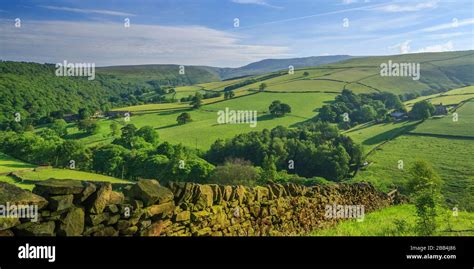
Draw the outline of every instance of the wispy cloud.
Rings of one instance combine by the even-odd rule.
[[[404,54],[409,53],[411,48],[410,47],[411,40],[407,40],[405,41],[400,43],[393,46],[390,46],[389,49],[396,49],[398,50],[400,54]]]
[[[232,0],[233,3],[242,4],[252,4],[256,5],[265,6],[273,8],[281,8],[283,7],[273,5],[269,3],[265,0]]]
[[[433,0],[429,1],[416,3],[410,2],[402,4],[389,4],[385,5],[375,8],[377,10],[385,12],[412,12],[429,9],[437,8],[439,0]]]
[[[255,61],[272,57],[285,57],[289,55],[287,46],[269,46],[256,43],[245,43],[240,36],[202,26],[169,26],[132,24],[129,28],[125,28],[123,24],[91,22],[47,21],[31,21],[30,25],[19,31],[4,23],[0,23],[0,32],[2,32],[2,43],[0,55],[5,60],[29,61],[54,63],[66,60],[70,62],[94,62],[97,66],[112,65],[139,64],[166,64],[229,66],[239,66]]]
[[[452,41],[448,41],[448,42],[441,44],[437,44],[428,46],[415,51],[415,53],[424,52],[438,52],[453,51],[454,49],[454,45]]]
[[[115,16],[135,16],[135,14],[134,14],[123,12],[109,10],[95,9],[88,9],[76,8],[57,6],[47,6],[41,5],[40,7],[52,10],[64,11],[71,12],[87,14],[97,14]]]
[[[474,24],[474,18],[470,18],[468,19],[460,20],[454,19],[451,22],[437,25],[430,27],[422,29],[422,31],[426,32],[430,32],[442,30],[455,28],[464,26]]]
[[[369,0],[342,0],[342,3],[345,4],[350,4],[357,3],[361,2],[368,3],[371,1]]]

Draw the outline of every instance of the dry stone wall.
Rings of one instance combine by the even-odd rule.
[[[365,213],[402,202],[404,198],[394,191],[389,195],[375,190],[372,185],[365,183],[328,185],[306,187],[294,184],[274,184],[250,188],[242,186],[203,185],[192,183],[169,183],[166,187],[153,180],[142,180],[119,191],[113,190],[111,183],[97,183],[69,180],[56,180],[52,179],[37,183],[32,193],[6,183],[0,183],[0,204],[27,204],[39,207],[37,220],[33,221],[29,218],[0,218],[0,236],[195,236],[271,236],[304,235],[314,230],[331,226],[342,219],[326,217],[326,205],[363,205]]]

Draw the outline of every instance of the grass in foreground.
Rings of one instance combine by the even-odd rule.
[[[36,167],[35,165],[29,164],[18,160],[5,154],[1,153],[0,154],[0,173],[7,173],[20,170],[27,169],[31,169]]]
[[[471,157],[474,150],[474,140],[453,139],[407,135],[403,135],[385,144],[368,156],[369,166],[359,171],[356,177],[350,181],[368,181],[381,190],[387,191],[398,186],[403,186],[405,181],[410,177],[408,170],[416,160],[425,160],[431,163],[440,176],[444,183],[442,187],[442,192],[445,197],[450,200],[452,205],[456,205],[460,208],[468,210],[474,210],[474,198],[472,194],[474,193],[474,158]],[[403,161],[403,169],[399,169],[399,161]]]
[[[31,191],[34,187],[35,185],[33,184],[25,183],[17,181],[11,177],[6,175],[0,175],[0,182],[4,182],[15,185],[20,188],[24,189],[29,190]]]
[[[67,169],[47,168],[42,168],[35,171],[26,171],[17,173],[23,178],[29,180],[37,181],[46,180],[50,178],[61,179],[70,179],[90,181],[97,181],[115,183],[130,183],[130,181],[120,179],[108,176],[97,174],[80,171]]]
[[[367,214],[362,222],[351,220],[344,221],[330,228],[312,232],[310,235],[315,236],[417,236],[414,228],[416,224],[416,208],[412,205],[406,204],[389,207],[375,212]],[[439,227],[434,235],[439,236],[474,236],[474,213],[458,211],[458,216],[454,216],[451,210],[439,208],[437,220]]]
[[[474,138],[474,99],[462,105],[456,112],[458,115],[457,121],[453,121],[453,116],[452,114],[445,116],[441,118],[432,118],[427,120],[422,124],[417,127],[413,132],[416,133],[430,134],[452,136],[463,136],[470,137]]]

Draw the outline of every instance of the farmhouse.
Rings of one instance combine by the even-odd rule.
[[[79,120],[79,115],[77,114],[65,114],[63,117],[64,120],[69,123],[70,122],[71,122]]]
[[[132,116],[132,112],[128,111],[107,111],[105,114],[106,117],[113,117],[111,118],[120,117],[124,117],[128,115],[128,116]]]
[[[438,105],[434,105],[435,109],[434,115],[446,115],[448,114],[448,110],[446,106],[445,106],[441,103]]]
[[[390,116],[393,118],[397,121],[401,120],[407,117],[407,114],[405,112],[401,112],[395,111],[396,112],[392,112],[391,111]]]

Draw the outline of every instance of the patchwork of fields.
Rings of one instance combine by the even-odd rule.
[[[317,115],[317,109],[326,103],[334,100],[336,94],[324,93],[272,93],[262,92],[251,95],[202,106],[200,110],[192,110],[166,111],[132,116],[130,122],[139,127],[148,125],[154,127],[158,132],[162,141],[167,141],[171,143],[181,143],[184,145],[201,149],[208,149],[211,144],[219,138],[230,138],[238,134],[248,132],[272,128],[279,125],[286,126],[291,126],[303,121],[308,120]],[[227,109],[232,110],[246,110],[257,111],[258,118],[256,127],[252,128],[249,124],[218,124],[217,121],[218,116],[217,111]],[[109,134],[110,131],[109,126],[113,120],[99,120],[100,128],[100,133],[92,136],[81,137],[77,128],[72,125],[69,130],[70,136],[76,136],[85,143],[93,145],[99,143],[109,143],[114,139]],[[280,118],[271,116],[268,112],[268,108],[273,100],[279,100],[290,105],[292,109],[292,113]],[[184,111],[190,113],[193,121],[184,125],[177,125],[176,118]],[[124,125],[126,123],[122,119],[116,121]]]
[[[416,216],[416,208],[412,205],[398,205],[367,214],[361,222],[354,220],[343,221],[334,227],[313,232],[311,236],[416,236],[415,227],[417,219]],[[474,227],[474,213],[468,212],[459,212],[458,216],[454,217],[451,210],[439,208],[438,211],[437,223],[440,225],[434,234],[436,236],[474,236],[474,232],[471,228]]]
[[[103,175],[68,169],[63,169],[44,167],[40,167],[27,163],[21,161],[0,152],[0,181],[10,183],[22,188],[31,190],[35,185],[31,182],[46,180],[51,178],[60,179],[70,179],[92,181],[109,182],[115,184],[127,184],[131,182]],[[10,172],[14,172],[22,178],[24,182],[8,175]]]
[[[368,156],[369,165],[358,173],[352,181],[369,181],[382,190],[388,190],[396,186],[403,186],[409,177],[408,168],[418,159],[429,161],[440,175],[444,182],[442,191],[448,203],[470,211],[474,210],[474,158],[472,158],[474,151],[474,101],[469,101],[460,107],[457,111],[459,117],[458,121],[453,121],[453,115],[429,119],[419,124],[411,124],[404,130],[402,135],[384,144]],[[364,144],[368,143],[372,137],[364,140],[371,132],[375,132],[375,126],[359,132],[355,131],[347,133]],[[390,134],[410,123],[392,123],[393,129],[384,133],[385,135]],[[403,162],[403,169],[399,169],[400,160]]]

